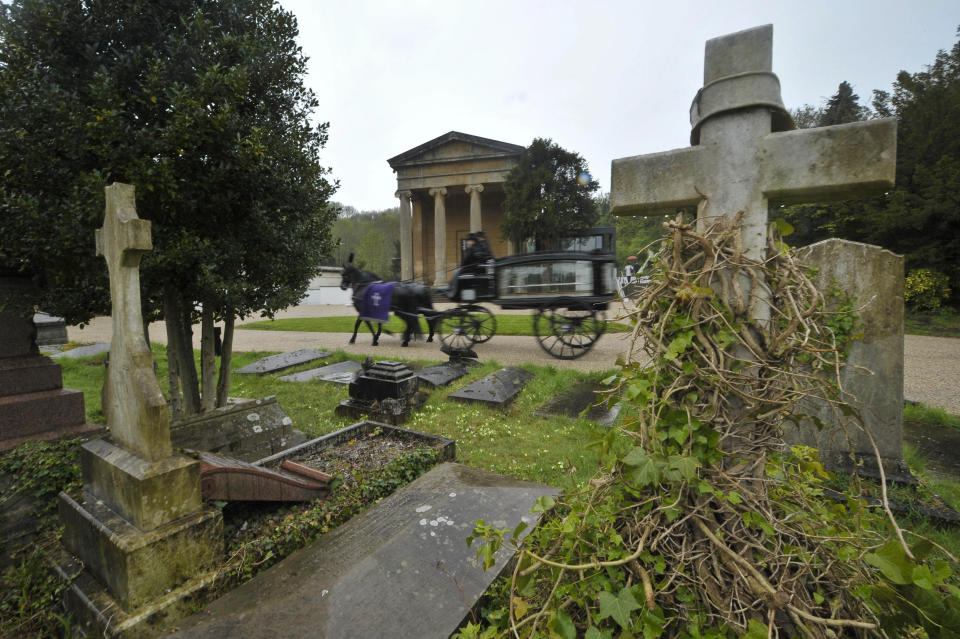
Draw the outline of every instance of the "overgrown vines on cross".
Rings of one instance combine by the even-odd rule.
[[[621,427],[596,436],[602,466],[588,484],[557,499],[542,498],[536,508],[544,513],[540,525],[520,542],[525,526],[510,532],[479,522],[470,540],[482,538],[478,554],[489,567],[500,545],[516,546],[518,553],[511,575],[484,611],[483,623],[466,625],[459,637],[725,637],[896,637],[921,626],[932,638],[960,629],[960,591],[950,582],[950,561],[925,561],[933,547],[924,539],[910,546],[894,520],[869,511],[856,498],[840,503],[823,498],[822,483],[829,476],[810,449],[783,450],[782,423],[798,419],[809,401],[828,402],[842,410],[837,370],[854,327],[849,310],[841,317],[829,314],[808,273],[772,233],[766,262],[743,255],[739,214],[729,224],[719,221],[701,233],[679,219],[665,224],[669,233],[659,252],[659,273],[635,302],[633,356],[611,380],[610,400],[627,402]]]

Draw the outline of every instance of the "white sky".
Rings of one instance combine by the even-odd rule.
[[[279,0],[298,17],[301,47],[310,59],[307,82],[318,95],[317,121],[330,121],[330,139],[321,159],[342,186],[333,199],[363,211],[397,206],[395,176],[385,160],[452,130],[526,146],[535,137],[546,137],[584,156],[603,191],[609,191],[612,159],[688,146],[689,142],[688,106],[702,84],[704,42],[708,39],[770,22],[775,26],[773,70],[780,78],[784,105],[819,104],[834,93],[843,79],[851,83],[865,105],[869,105],[873,89],[890,90],[898,70],[919,71],[934,60],[936,51],[953,47],[960,22],[960,0],[809,0],[803,1],[575,0],[399,0]]]

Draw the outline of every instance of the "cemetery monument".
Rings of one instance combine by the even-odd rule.
[[[106,188],[106,214],[103,228],[96,233],[96,249],[106,260],[110,275],[113,329],[103,406],[111,437],[87,442],[81,449],[83,496],[78,502],[61,492],[59,510],[65,526],[63,545],[81,559],[99,583],[104,585],[120,611],[91,610],[104,602],[73,589],[67,599],[83,602],[72,610],[81,620],[109,619],[108,628],[96,628],[113,636],[142,636],[149,633],[137,624],[149,624],[158,598],[173,606],[180,592],[187,594],[203,582],[212,580],[219,562],[222,543],[222,519],[219,511],[202,506],[199,461],[172,452],[167,406],[154,373],[151,354],[143,332],[140,297],[139,264],[142,255],[152,247],[150,222],[136,218],[133,185],[113,184]]]

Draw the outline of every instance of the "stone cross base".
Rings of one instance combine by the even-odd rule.
[[[81,462],[85,494],[106,505],[140,530],[149,531],[201,509],[202,501],[200,490],[200,466],[197,460],[178,455],[173,455],[153,462],[147,461],[103,439],[83,443],[81,450]]]
[[[71,582],[64,594],[64,602],[76,628],[87,636],[117,639],[140,639],[159,635],[162,627],[192,614],[208,592],[222,582],[219,572],[220,550],[222,546],[222,518],[220,512],[212,509],[182,519],[149,533],[140,532],[102,507],[93,514],[65,495],[61,495],[60,514],[73,531],[84,531],[71,542],[101,549],[83,558],[84,566],[68,551],[63,550],[54,559],[54,567],[64,580]],[[109,575],[110,583],[106,585],[94,572]]]
[[[110,592],[124,610],[130,612],[161,597],[193,576],[215,570],[221,562],[222,534],[222,514],[216,509],[199,510],[149,532],[142,531],[99,502],[87,500],[83,506],[61,492],[58,512],[65,525],[63,541],[66,548],[82,559],[87,569],[106,585]]]
[[[94,584],[98,584],[125,616],[136,617],[139,609],[161,605],[171,593],[216,570],[222,559],[222,514],[217,510],[203,508],[200,492],[200,465],[197,461],[177,454],[150,463],[105,440],[99,439],[82,444],[81,461],[84,483],[83,499],[79,502],[62,492],[58,506],[60,518],[64,524],[63,547],[82,561]],[[90,597],[83,592],[74,599],[85,606],[91,606]],[[77,610],[78,617],[91,619],[89,611]],[[106,619],[112,618],[117,611],[105,610]],[[128,636],[145,636],[141,630]],[[109,631],[106,636],[121,636]]]

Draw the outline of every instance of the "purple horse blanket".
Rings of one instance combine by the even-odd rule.
[[[388,322],[392,295],[396,282],[376,282],[370,284],[364,289],[360,311],[360,319],[373,322],[384,323]]]

